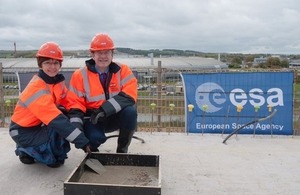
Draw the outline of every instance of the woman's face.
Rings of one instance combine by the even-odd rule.
[[[42,69],[48,76],[52,77],[56,76],[59,72],[61,68],[61,64],[60,61],[54,59],[50,59],[48,60],[47,60],[43,62],[42,63]]]

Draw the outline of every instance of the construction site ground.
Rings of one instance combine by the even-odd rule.
[[[137,132],[135,135],[146,140],[145,144],[133,138],[129,150],[129,154],[159,155],[161,163],[161,191],[163,195],[194,195],[199,194],[222,195],[241,195],[245,194],[268,195],[280,194],[289,195],[296,195],[300,194],[300,136],[256,135],[244,135],[232,136],[225,145],[222,142],[226,135],[214,134],[190,134],[175,132]],[[44,165],[37,163],[30,165],[22,164],[14,152],[15,148],[15,144],[10,137],[7,128],[0,128],[0,194],[11,195],[33,195],[37,194],[46,195],[64,195],[64,182],[85,156],[83,151],[72,146],[72,150],[68,154],[68,158],[63,166],[56,168],[50,168]],[[117,138],[111,138],[99,148],[101,153],[114,153],[116,149]]]

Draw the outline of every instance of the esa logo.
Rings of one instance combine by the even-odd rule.
[[[197,87],[195,94],[195,98],[197,106],[202,110],[202,105],[208,105],[208,109],[205,111],[211,113],[216,112],[222,109],[225,102],[229,100],[231,104],[235,106],[240,105],[244,106],[249,103],[254,106],[272,105],[273,107],[278,106],[283,106],[283,93],[281,89],[277,88],[271,88],[265,91],[259,88],[254,88],[247,91],[242,90],[244,89],[238,88],[234,88],[227,92],[219,85],[211,82],[207,82]]]

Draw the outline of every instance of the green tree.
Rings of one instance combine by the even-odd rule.
[[[273,68],[280,67],[281,63],[279,58],[277,57],[269,57],[266,62],[266,66],[269,68]]]
[[[234,57],[231,59],[231,63],[229,64],[229,68],[241,68],[242,61],[240,57]]]
[[[281,67],[286,68],[290,67],[289,66],[289,61],[287,59],[283,59],[281,62]]]

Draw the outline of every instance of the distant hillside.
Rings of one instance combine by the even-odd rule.
[[[201,56],[204,54],[198,51],[186,50],[164,49],[162,50],[157,49],[145,50],[139,50],[128,48],[116,48],[116,53],[131,55],[145,56],[149,56],[150,53],[153,53],[153,57],[166,56]],[[21,58],[19,57],[26,58],[30,58],[35,57],[36,51],[37,50],[29,50],[17,51],[15,54],[14,51],[2,50],[0,50],[0,58],[10,58],[14,57]],[[81,57],[85,57],[89,56],[89,51],[87,50],[75,50],[73,51],[64,51],[64,55],[67,56]]]
[[[150,53],[153,53],[153,57],[166,56],[199,56],[204,53],[202,53],[197,51],[185,50],[166,49],[161,50],[157,49],[145,50],[139,50],[128,48],[117,48],[117,50],[118,52],[127,54],[132,55],[149,56]]]
[[[252,63],[253,59],[263,57],[269,57],[273,55],[269,54],[252,54],[230,53],[206,53],[197,51],[189,50],[167,49],[154,49],[144,50],[128,48],[116,48],[116,55],[124,55],[140,57],[138,56],[146,57],[150,57],[152,53],[155,58],[159,57],[164,56],[162,57],[183,56],[187,57],[190,56],[195,56],[207,58],[211,58],[218,59],[220,56],[220,61],[230,64],[234,62],[238,62],[238,64],[247,63]],[[0,50],[0,58],[31,58],[35,57],[37,50],[28,50],[18,51],[15,53],[11,50]],[[90,54],[89,50],[64,50],[64,56],[71,56],[77,58],[89,58]],[[289,60],[300,59],[300,55],[280,55],[281,58]]]

